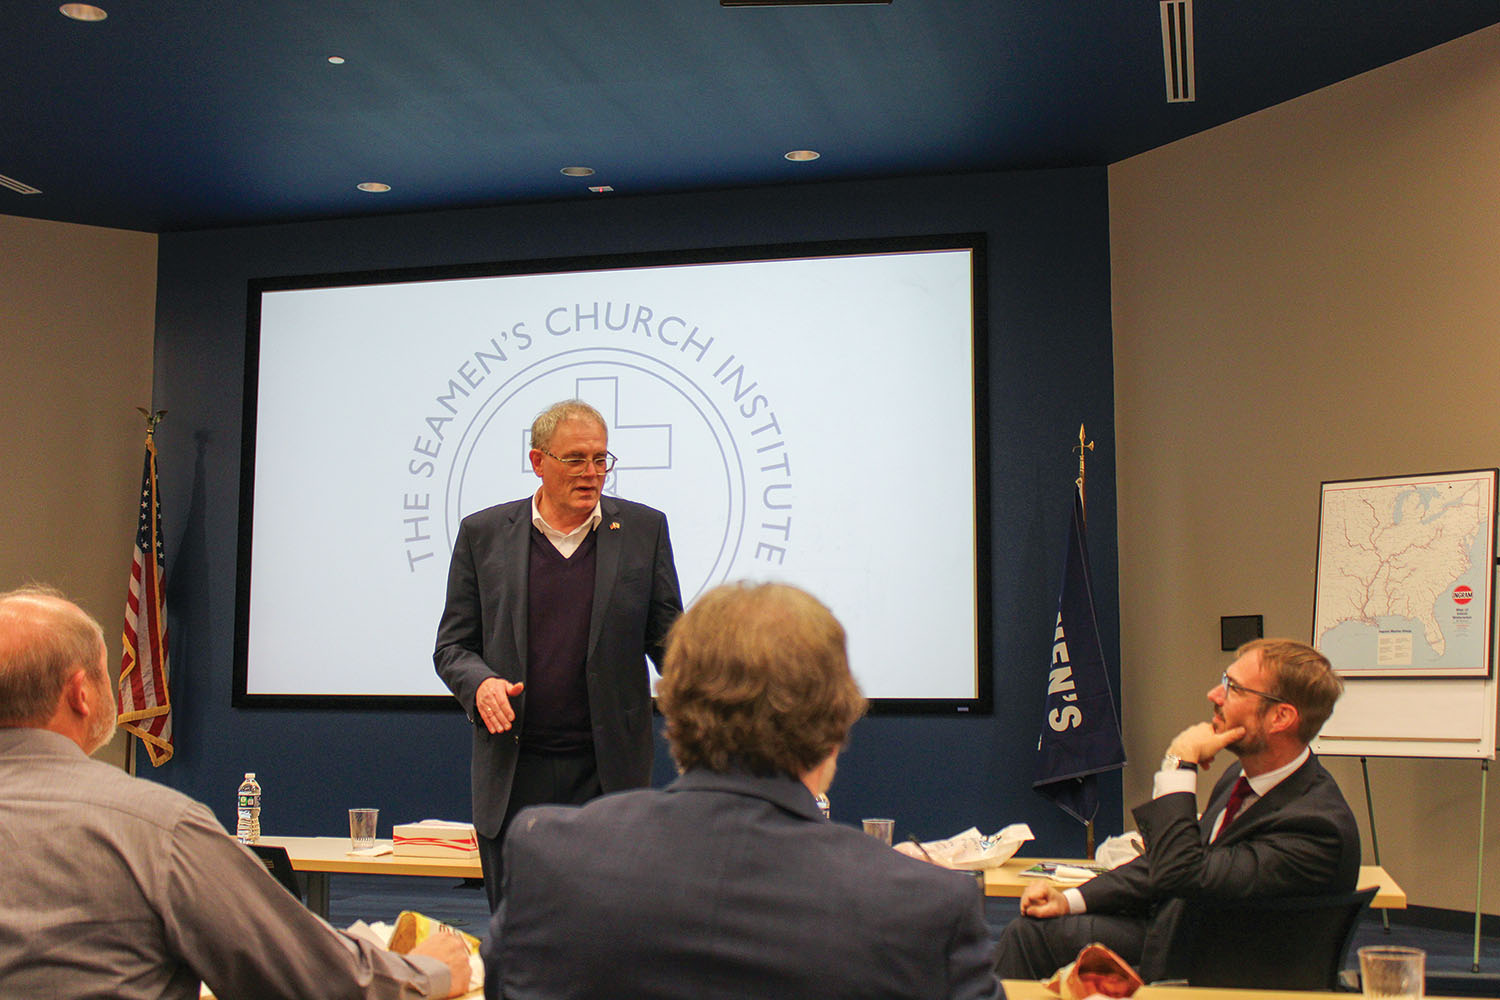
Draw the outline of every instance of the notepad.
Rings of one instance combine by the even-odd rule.
[[[375,857],[393,853],[393,846],[389,843],[378,843],[371,847],[356,849],[352,849],[346,853],[351,856],[366,857]]]

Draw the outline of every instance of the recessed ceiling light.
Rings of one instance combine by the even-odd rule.
[[[344,57],[336,55],[328,57],[327,61],[331,64],[336,65],[343,65],[346,61]]]
[[[358,189],[365,192],[376,193],[387,192],[391,190],[391,185],[380,182],[362,182],[357,185]]]
[[[584,166],[569,166],[561,169],[561,173],[567,176],[574,177],[585,177],[595,175],[595,169]]]
[[[806,162],[819,159],[821,154],[813,150],[803,149],[801,150],[793,150],[784,154],[785,159],[795,162]]]
[[[59,9],[61,13],[70,18],[75,20],[88,22],[101,21],[107,17],[106,11],[94,5],[81,3],[68,3],[62,5]]]

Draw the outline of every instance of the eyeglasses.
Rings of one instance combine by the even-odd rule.
[[[1225,671],[1222,675],[1221,680],[1224,695],[1227,699],[1230,692],[1255,695],[1274,703],[1285,704],[1291,704],[1287,700],[1261,691],[1249,688],[1233,680]]]
[[[614,468],[618,458],[608,451],[601,456],[590,458],[580,457],[562,458],[544,449],[538,449],[544,454],[564,465],[569,474],[573,476],[580,476],[593,472],[607,474]]]

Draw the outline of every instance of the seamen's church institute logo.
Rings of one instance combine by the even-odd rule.
[[[684,603],[725,580],[776,574],[793,550],[794,478],[787,432],[777,416],[771,389],[762,382],[765,365],[741,356],[753,348],[733,349],[725,338],[674,312],[631,301],[559,302],[474,342],[427,398],[411,404],[421,412],[403,457],[399,512],[403,560],[410,573],[443,582],[461,517],[491,505],[531,495],[539,484],[528,460],[530,425],[535,415],[555,401],[578,397],[598,409],[608,424],[609,447],[619,460],[603,486],[605,494],[645,503],[667,513]]]

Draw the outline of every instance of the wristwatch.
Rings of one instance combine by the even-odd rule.
[[[1165,755],[1162,761],[1160,769],[1165,771],[1168,770],[1186,770],[1197,771],[1198,769],[1196,762],[1184,759],[1169,751]]]

